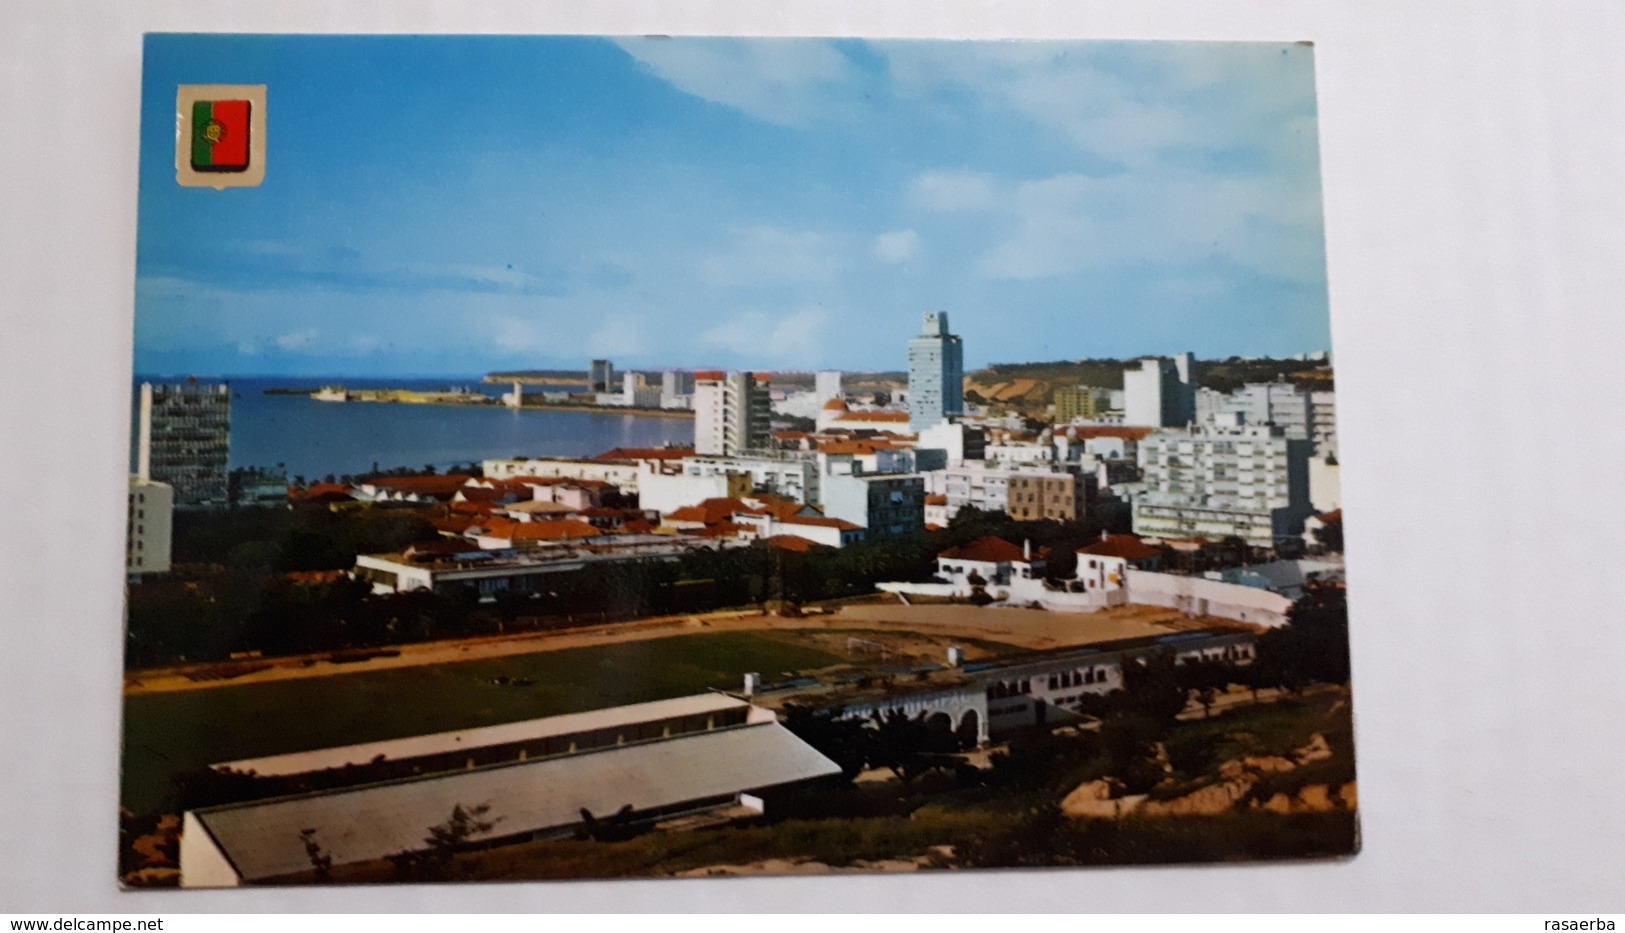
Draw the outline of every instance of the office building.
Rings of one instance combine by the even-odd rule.
[[[947,312],[933,312],[924,314],[922,333],[908,342],[910,429],[915,432],[963,414],[963,349],[961,339],[949,332]]]
[[[615,384],[615,375],[612,361],[605,359],[595,359],[591,361],[588,376],[588,392],[593,393],[608,393],[616,391],[619,387]]]
[[[137,476],[171,486],[175,508],[224,508],[229,502],[228,466],[230,433],[231,388],[223,383],[201,383],[194,379],[179,385],[156,385],[147,382],[141,386],[138,425]]]

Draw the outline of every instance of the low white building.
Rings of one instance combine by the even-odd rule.
[[[799,537],[830,547],[839,548],[863,542],[867,531],[861,526],[845,520],[816,515],[784,515],[736,513],[731,521],[751,530],[740,535],[761,541],[783,536]]]
[[[672,560],[690,550],[716,547],[715,541],[683,535],[606,535],[589,538],[537,541],[533,547],[486,549],[471,542],[466,550],[419,553],[407,552],[357,556],[352,576],[370,583],[375,594],[421,591],[440,593],[471,591],[484,598],[503,593],[546,592],[546,576],[612,563],[645,560]],[[513,523],[507,533],[581,524],[567,519],[549,522]]]
[[[939,553],[937,560],[937,576],[953,588],[953,595],[969,597],[978,586],[996,598],[1004,598],[998,588],[1020,587],[1023,582],[1041,581],[1045,570],[1047,552],[1034,553],[1029,543],[1019,546],[996,536],[988,536]]]
[[[483,461],[483,475],[490,479],[511,479],[521,477],[550,477],[609,482],[628,494],[637,492],[641,465],[635,461],[610,461],[587,459],[548,458],[518,458],[514,459],[492,459]]]
[[[721,725],[711,697],[696,697],[697,713],[686,718],[711,725],[673,730],[673,717],[649,719],[638,707],[614,708],[554,719],[571,720],[565,728],[571,735],[620,734],[619,742],[562,745],[564,736],[545,719],[509,726],[518,757],[484,765],[445,746],[445,740],[475,736],[480,730],[400,740],[443,752],[447,761],[422,775],[185,812],[180,843],[180,885],[190,888],[224,887],[300,878],[313,870],[309,846],[314,844],[334,868],[384,860],[393,855],[425,851],[429,827],[445,824],[456,810],[477,807],[489,826],[468,841],[483,847],[571,836],[592,815],[602,818],[624,813],[633,825],[649,825],[678,816],[761,814],[775,789],[840,773],[840,767],[780,725],[771,712],[753,707],[742,723]]]
[[[739,498],[750,495],[754,487],[750,473],[740,470],[685,469],[674,473],[664,472],[647,466],[639,476],[639,506],[645,510],[665,514],[686,506],[695,505],[708,499]]]
[[[1103,532],[1101,540],[1078,550],[1075,577],[1086,591],[1105,591],[1119,589],[1126,586],[1128,569],[1136,569],[1155,571],[1161,568],[1161,549],[1147,544],[1134,535],[1110,535]]]

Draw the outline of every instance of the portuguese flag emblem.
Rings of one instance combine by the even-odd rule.
[[[251,103],[247,100],[201,100],[192,103],[192,135],[190,163],[194,170],[208,172],[240,172],[248,169]]]

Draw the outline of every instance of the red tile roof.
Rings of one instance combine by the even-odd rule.
[[[1341,508],[1316,516],[1320,521],[1326,524],[1341,523],[1342,519]]]
[[[1062,426],[1068,431],[1075,431],[1075,437],[1085,440],[1100,437],[1110,437],[1138,441],[1144,439],[1157,429],[1152,428],[1115,425],[1079,425],[1077,426]]]
[[[839,425],[842,422],[869,422],[906,423],[911,419],[907,412],[880,410],[872,410],[870,411],[856,411],[835,420],[835,424]]]
[[[1130,561],[1144,560],[1160,556],[1160,549],[1143,543],[1139,537],[1134,535],[1109,535],[1103,540],[1079,549],[1077,553],[1108,557],[1114,557]]]
[[[743,513],[757,515],[766,514],[765,510],[758,509],[737,498],[713,498],[705,500],[697,505],[682,507],[666,515],[668,520],[688,522],[700,522],[706,525],[711,525],[728,521],[734,514]]]
[[[430,523],[437,531],[450,534],[461,535],[481,520],[475,515],[449,515],[444,517],[430,519]]]
[[[861,530],[863,526],[844,520],[819,516],[790,516],[779,520],[784,524],[795,524],[811,526],[836,528],[844,531]]]
[[[454,500],[449,503],[449,509],[453,512],[472,515],[489,514],[500,508],[497,502],[490,501],[462,501]]]
[[[777,549],[799,553],[804,553],[829,546],[795,535],[778,535],[767,540],[768,545]]]
[[[425,476],[384,477],[369,480],[366,484],[382,490],[389,490],[402,493],[449,499],[464,487],[472,477],[465,475],[449,475],[443,476],[431,475]]]
[[[695,448],[624,448],[618,447],[592,458],[597,461],[672,460],[695,455]]]
[[[818,448],[821,452],[832,454],[846,454],[858,456],[864,456],[873,454],[882,449],[893,449],[891,444],[887,441],[878,439],[870,440],[849,440],[827,441],[820,444]]]
[[[941,552],[938,558],[943,558],[995,563],[1004,563],[1024,560],[1023,548],[996,536],[986,536],[970,543]]]
[[[571,519],[531,522],[519,522],[503,519],[497,519],[485,524],[485,537],[507,540],[514,543],[526,541],[561,540],[565,539],[598,537],[604,535],[604,531],[580,520]]]

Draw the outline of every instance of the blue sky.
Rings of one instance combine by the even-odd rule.
[[[471,375],[498,368],[583,368],[588,357],[609,356],[621,367],[900,370],[923,311],[944,309],[966,345],[966,364],[1194,351],[1200,356],[1287,354],[1329,347],[1312,49],[1298,44],[985,42],[443,37],[308,37],[151,35],[145,50],[135,368],[138,373],[341,375]],[[267,84],[268,149],[263,187],[220,191],[179,187],[174,180],[174,98],[179,83]]]

